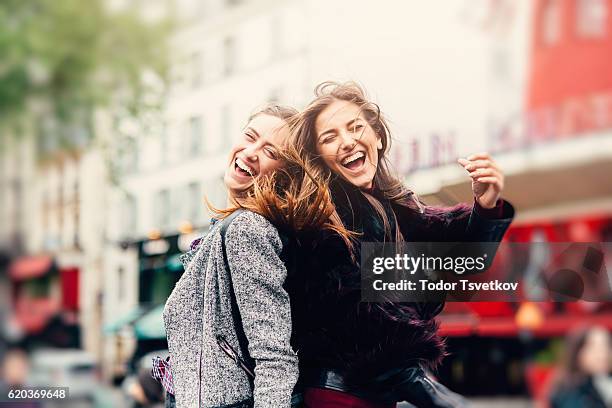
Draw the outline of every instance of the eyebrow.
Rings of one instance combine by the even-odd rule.
[[[247,131],[251,131],[255,134],[257,138],[261,138],[260,134],[252,127],[248,126],[245,130]],[[280,147],[268,141],[266,141],[264,145],[269,146],[273,148],[278,151],[279,149],[280,151]]]
[[[357,117],[349,121],[346,125],[348,127],[349,127],[357,122],[358,121],[363,119],[359,117]]]
[[[324,131],[319,134],[318,137],[319,139],[325,135],[329,133],[334,133],[335,131],[335,129],[328,129]]]
[[[253,132],[257,137],[258,139],[260,136],[260,134],[253,128],[249,126],[249,127],[246,128],[246,130],[249,130]]]
[[[355,124],[355,122],[363,120],[361,117],[357,117],[353,119],[352,119],[348,122],[347,122],[345,126],[348,127],[349,127],[354,124]],[[318,137],[319,139],[325,135],[329,133],[335,132],[335,129],[327,129],[318,135]]]

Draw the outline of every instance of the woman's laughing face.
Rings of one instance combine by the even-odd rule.
[[[376,173],[379,159],[379,150],[383,148],[381,138],[374,130],[364,116],[362,110],[354,103],[347,101],[336,100],[321,112],[318,116],[315,123],[317,152],[330,170],[359,188],[368,189],[372,187],[374,177]]]

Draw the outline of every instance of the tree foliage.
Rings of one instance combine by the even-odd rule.
[[[62,130],[90,125],[92,114],[96,108],[110,106],[113,111],[138,119],[144,112],[156,108],[161,99],[168,66],[167,41],[171,28],[171,20],[166,18],[149,21],[143,18],[137,9],[127,7],[120,10],[108,10],[106,0],[0,0],[0,138],[8,127],[15,129],[26,120],[36,124],[46,121],[53,123],[55,132],[60,138],[71,133]],[[155,88],[142,79],[145,72],[158,80]],[[49,132],[37,132],[40,137],[49,137]]]

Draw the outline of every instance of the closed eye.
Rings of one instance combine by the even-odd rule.
[[[268,147],[264,149],[265,154],[271,159],[276,160],[278,159],[278,153],[275,148]]]
[[[322,144],[330,143],[331,142],[335,139],[336,135],[334,134],[329,134],[325,136],[324,136],[319,139],[319,142]]]

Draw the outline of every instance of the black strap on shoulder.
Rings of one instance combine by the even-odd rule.
[[[254,389],[254,378],[253,361],[248,351],[248,338],[245,334],[232,280],[232,275],[228,260],[225,242],[225,237],[227,230],[234,219],[239,215],[245,211],[241,209],[238,209],[221,221],[222,223],[220,228],[221,242],[225,266],[229,282],[229,286],[231,305],[231,310],[233,318],[237,337],[242,356],[244,356],[245,361],[236,353],[225,339],[217,339],[221,347],[247,374],[252,389]]]
[[[227,230],[234,219],[245,210],[239,209],[221,221],[222,223],[220,229],[222,247],[225,267],[229,281],[232,313],[236,332],[241,352],[247,361],[243,360],[228,343],[226,339],[220,338],[216,338],[222,350],[232,358],[247,374],[252,391],[254,391],[254,378],[255,380],[254,368],[255,364],[248,351],[248,339],[245,334],[240,313],[235,294],[227,254],[225,242],[225,237]],[[295,393],[292,395],[291,408],[298,408],[302,407],[303,401],[303,397],[301,393]],[[287,242],[287,238],[284,235],[279,233],[284,246]]]
[[[245,211],[246,210],[240,209],[236,209],[238,210],[233,211],[230,215],[225,218],[221,220],[221,227],[220,231],[222,238],[222,244],[224,252],[224,256],[226,256],[225,247],[225,235],[227,231],[228,228],[233,220],[239,215]]]

